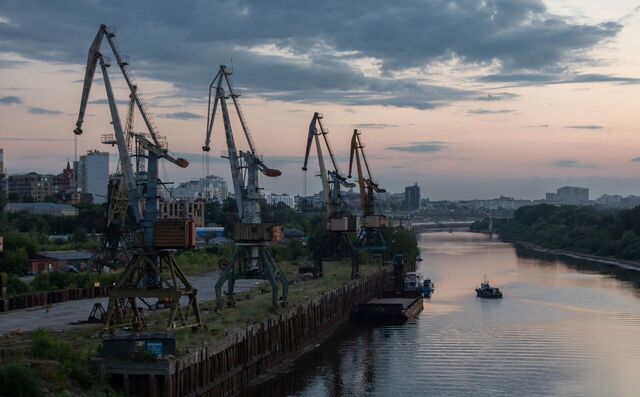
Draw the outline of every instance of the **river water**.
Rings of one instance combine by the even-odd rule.
[[[432,298],[425,301],[425,309],[417,319],[401,326],[346,326],[314,352],[297,361],[291,372],[246,394],[252,396],[360,396],[364,395],[381,396],[640,396],[640,272],[535,254],[481,234],[465,233],[427,233],[418,238],[423,260],[419,270],[436,283],[436,291]],[[505,293],[503,300],[485,300],[475,297],[475,290],[485,275]]]

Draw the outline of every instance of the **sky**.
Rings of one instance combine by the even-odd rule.
[[[259,152],[268,166],[282,170],[281,178],[262,177],[261,185],[275,192],[312,193],[320,190],[317,161],[314,157],[306,174],[301,170],[309,124],[314,112],[321,112],[341,168],[346,173],[352,129],[360,129],[375,180],[389,191],[399,191],[417,181],[425,198],[442,199],[492,198],[502,195],[534,199],[565,184],[589,187],[593,198],[605,193],[640,194],[640,1],[625,0],[495,0],[324,1],[320,2],[227,0],[213,1],[0,1],[0,147],[4,148],[6,172],[59,172],[74,155],[74,135],[87,53],[101,23],[114,27],[121,53],[129,56],[130,67],[161,134],[167,137],[170,151],[192,162],[185,170],[168,163],[163,166],[162,179],[177,182],[200,177],[208,170],[201,149],[205,135],[209,84],[222,63],[233,67],[233,80]],[[95,148],[113,153],[112,169],[116,164],[115,148],[100,144],[100,134],[113,133],[102,80],[96,75],[82,135],[77,140],[79,155]],[[226,149],[220,116],[215,123],[208,172],[230,178],[228,161],[219,157]],[[115,63],[109,72],[124,120],[128,93]],[[237,143],[246,148],[238,123],[234,124]],[[135,130],[145,131],[139,114]],[[101,51],[112,56],[105,41]]]

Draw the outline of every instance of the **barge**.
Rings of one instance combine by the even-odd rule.
[[[361,321],[385,323],[402,324],[415,317],[423,310],[423,298],[422,294],[413,294],[401,294],[394,296],[375,298],[366,303],[360,305],[353,311],[352,316],[355,320]]]

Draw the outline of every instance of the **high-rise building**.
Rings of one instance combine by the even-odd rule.
[[[565,186],[557,189],[556,193],[546,193],[546,201],[559,204],[574,205],[582,205],[588,203],[589,199],[589,189],[587,188],[571,186]]]
[[[29,201],[34,201],[38,202],[46,200],[45,198],[54,194],[53,185],[54,175],[43,175],[33,172],[25,174],[13,175],[8,176],[8,191],[10,200]]]
[[[405,188],[405,193],[404,204],[406,210],[418,210],[420,207],[420,203],[421,197],[420,192],[420,188],[416,182],[413,186],[409,186]]]
[[[109,175],[109,153],[105,152],[99,152],[97,149],[92,151],[88,151],[86,155],[82,155],[77,163],[74,164],[76,177],[77,186],[81,192],[92,194],[94,203],[101,204],[107,201]]]

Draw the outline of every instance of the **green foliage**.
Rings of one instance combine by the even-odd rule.
[[[53,360],[61,363],[60,373],[58,374],[61,379],[72,379],[78,383],[83,388],[91,388],[96,380],[97,374],[92,373],[89,367],[88,358],[78,352],[67,342],[61,341],[48,331],[39,328],[32,335],[32,343],[30,353],[33,358]]]
[[[0,271],[16,274],[24,274],[25,270],[25,265],[28,259],[28,256],[25,247],[21,247],[14,250],[8,250],[1,255],[0,260]]]
[[[36,275],[30,285],[31,291],[50,291],[73,288],[83,288],[92,287],[97,281],[102,285],[108,285],[116,282],[119,272],[103,273],[91,273],[49,272]]]
[[[603,210],[591,207],[557,206],[542,205],[522,207],[514,213],[514,217],[511,221],[496,226],[499,234],[508,239],[526,241],[545,247],[572,251],[594,255],[614,257],[630,260],[640,260],[640,207],[627,210]]]
[[[384,235],[385,241],[387,242],[389,249],[389,257],[392,258],[397,254],[403,254],[407,260],[412,260],[418,256],[418,249],[416,237],[414,233],[401,227],[390,227],[385,230]]]
[[[28,292],[29,286],[25,283],[17,276],[14,274],[9,274],[5,277],[7,278],[3,277],[3,280],[6,280],[7,294],[8,296],[22,294]]]
[[[34,397],[41,396],[38,380],[30,368],[22,364],[13,363],[2,367],[0,367],[0,396],[25,397]]]

